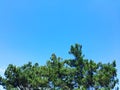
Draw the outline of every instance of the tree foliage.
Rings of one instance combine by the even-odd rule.
[[[82,53],[82,46],[78,44],[76,44],[71,46],[69,53],[70,54],[74,56],[73,58],[63,60],[62,58],[58,57],[54,54],[51,55],[50,60],[47,61],[46,65],[42,66],[41,66],[37,63],[33,64],[30,62],[19,67],[12,64],[9,64],[9,65],[5,71],[4,76],[5,74],[5,78],[1,77],[0,78],[0,85],[2,85],[5,89],[10,90],[110,90],[114,88],[115,88],[116,84],[118,84],[117,73],[116,66],[116,62],[114,61],[111,63],[104,64],[100,62],[98,63],[96,63],[92,60],[85,59],[83,54]],[[119,89],[118,87],[117,90]]]

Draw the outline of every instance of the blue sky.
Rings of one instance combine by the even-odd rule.
[[[49,58],[52,53],[56,53],[57,56],[59,56],[63,57],[63,59],[71,57],[68,53],[71,44],[73,44],[77,43],[82,44],[83,48],[83,54],[85,54],[85,58],[92,59],[96,61],[97,62],[105,62],[103,63],[111,62],[115,59],[117,63],[117,68],[119,73],[120,71],[120,16],[120,1],[118,0],[62,0],[1,0],[0,3],[0,63],[1,61],[0,66],[1,69],[7,67],[7,65],[11,63],[17,65],[22,65],[28,62],[28,61],[37,62],[41,64],[39,65],[44,65]],[[120,74],[118,74],[119,79],[120,78]]]

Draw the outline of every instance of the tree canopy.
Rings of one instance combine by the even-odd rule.
[[[84,55],[82,53],[82,46],[78,44],[74,44],[76,45],[71,45],[71,47],[69,53],[75,57],[63,60],[61,57],[58,57],[54,54],[51,55],[50,60],[49,59],[46,63],[46,65],[40,66],[38,63],[32,64],[32,62],[27,62],[29,63],[22,65],[24,66],[18,66],[11,64],[10,63],[4,73],[5,77],[0,77],[0,85],[2,85],[5,89],[10,90],[110,90],[114,88],[118,84],[117,71],[116,66],[116,62],[114,61],[111,63],[104,64],[101,62],[97,63],[92,60],[85,59]],[[119,88],[116,88],[116,90],[119,90]]]

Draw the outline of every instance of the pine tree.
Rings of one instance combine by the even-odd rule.
[[[10,63],[4,73],[5,77],[6,78],[4,78],[0,76],[0,85],[2,85],[5,89],[10,90],[110,90],[114,88],[118,83],[117,73],[116,66],[116,62],[114,61],[111,63],[104,64],[100,62],[98,63],[96,63],[92,60],[85,59],[84,55],[82,53],[82,46],[78,44],[74,44],[76,45],[72,45],[70,49],[69,54],[71,54],[75,57],[72,58],[63,60],[62,58],[58,57],[54,54],[51,55],[50,60],[48,60],[46,65],[40,67],[38,63],[32,64],[32,62],[27,62],[29,63],[22,65],[24,66],[18,66],[11,64]],[[118,86],[115,90],[119,90]]]

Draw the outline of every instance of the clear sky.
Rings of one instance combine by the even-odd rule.
[[[77,43],[82,44],[83,48],[83,54],[85,54],[85,58],[92,59],[96,61],[97,62],[105,62],[103,63],[111,62],[115,59],[117,63],[118,75],[119,79],[120,77],[120,1],[118,0],[0,0],[0,73],[2,73],[7,65],[11,63],[17,65],[22,65],[28,62],[28,61],[32,61],[33,63],[37,62],[41,64],[39,65],[44,65],[51,55],[52,53],[56,53],[57,56],[63,57],[63,59],[71,57],[68,53],[70,46],[71,45]]]

